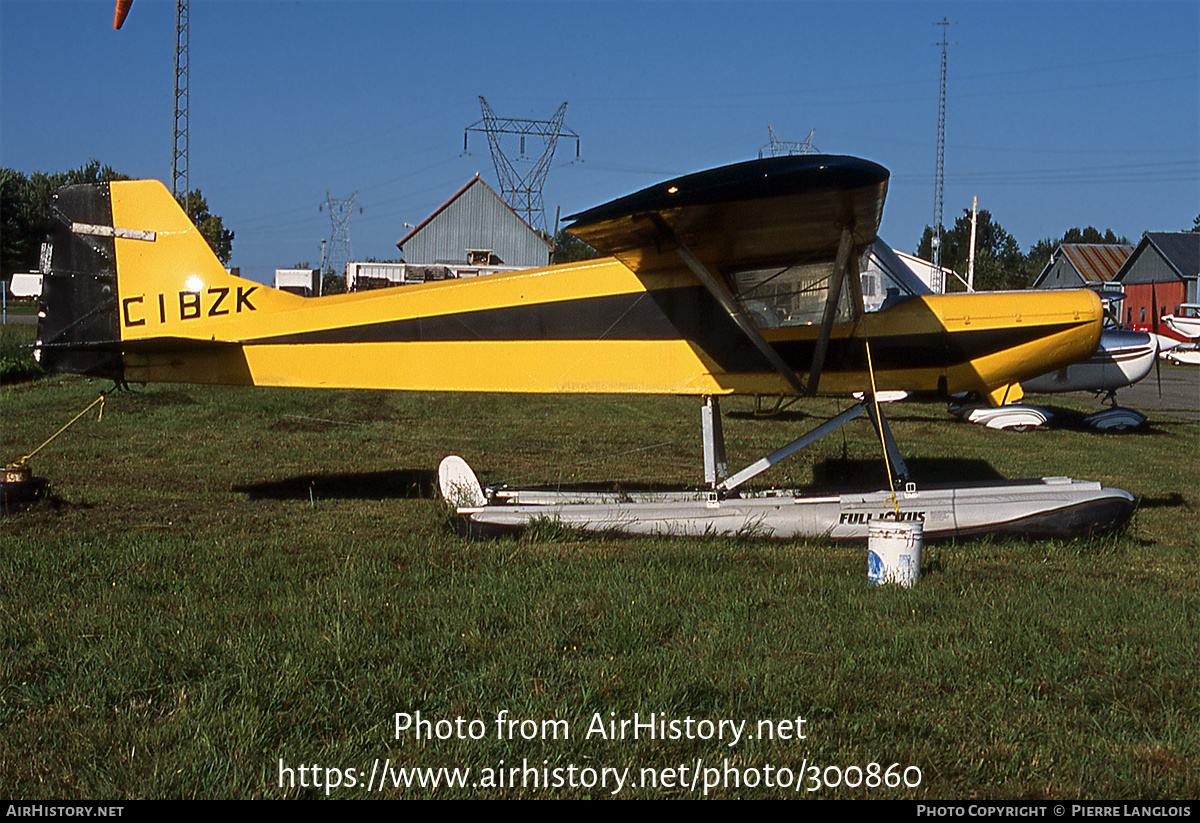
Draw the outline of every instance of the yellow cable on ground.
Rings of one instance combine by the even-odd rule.
[[[8,466],[7,469],[16,469],[22,467],[26,462],[89,411],[99,403],[101,407],[97,421],[102,420],[103,408],[103,403],[107,394],[101,392],[100,396],[80,412],[36,449]]]

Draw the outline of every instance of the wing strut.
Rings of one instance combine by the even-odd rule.
[[[882,441],[893,477],[902,483],[909,483],[911,479],[906,465],[882,412],[873,398],[867,397],[861,404]]]
[[[846,277],[848,266],[852,269],[850,291],[853,315],[852,320],[856,321],[863,313],[863,299],[858,271],[857,256],[851,254],[852,232],[850,226],[845,226],[842,231],[834,267],[830,280],[821,325],[815,347],[808,382],[808,394],[816,394],[827,353],[832,327],[840,300],[843,281]]]
[[[752,320],[743,311],[733,295],[720,279],[710,272],[658,214],[648,215],[667,241],[673,244],[678,255],[743,332],[756,348],[799,394],[808,393],[799,378],[753,324]]]

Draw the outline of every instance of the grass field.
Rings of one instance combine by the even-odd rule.
[[[0,795],[19,798],[564,797],[1195,798],[1200,795],[1200,554],[1197,533],[1200,424],[1155,416],[1147,434],[1098,436],[1070,428],[1022,434],[990,432],[952,420],[941,406],[896,406],[888,419],[915,472],[984,472],[1009,477],[1072,475],[1130,490],[1141,506],[1125,532],[1072,541],[973,540],[926,545],[922,581],[911,591],[867,586],[865,546],[734,538],[638,538],[570,533],[547,524],[510,538],[476,542],[459,535],[432,491],[436,464],[448,452],[463,455],[487,480],[539,484],[603,481],[693,483],[700,476],[699,401],[693,398],[475,396],[155,386],[115,394],[34,458],[35,473],[51,480],[51,498],[0,521]],[[35,448],[108,385],[81,378],[45,377],[0,387],[5,463]],[[869,472],[879,447],[861,420],[760,478],[764,484],[801,485],[850,467]],[[840,408],[821,400],[776,420],[755,420],[747,403],[725,402],[730,462],[741,466]],[[607,735],[609,728],[652,716],[668,739]],[[471,769],[461,788],[453,775],[400,769]]]

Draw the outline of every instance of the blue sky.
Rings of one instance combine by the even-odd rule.
[[[741,3],[481,3],[192,0],[190,8],[190,182],[235,232],[233,264],[255,279],[268,280],[274,268],[320,259],[320,241],[332,233],[324,197],[358,195],[350,232],[355,259],[396,257],[395,242],[477,173],[499,188],[485,138],[473,133],[463,155],[464,129],[480,119],[480,94],[501,117],[548,118],[566,101],[566,125],[581,136],[580,159],[562,142],[544,189],[549,222],[672,176],[755,157],[768,139],[768,124],[785,140],[812,139],[822,152],[863,156],[890,168],[893,176],[881,232],[895,247],[912,251],[933,215],[941,19],[949,18],[944,214],[949,225],[975,197],[1025,248],[1074,226],[1092,225],[1137,239],[1143,231],[1186,230],[1200,211],[1200,4],[1193,2],[1079,3]],[[112,2],[0,2],[0,164],[26,172],[66,170],[95,158],[131,176],[171,180],[175,3],[165,0],[137,0],[122,31],[111,30]]]

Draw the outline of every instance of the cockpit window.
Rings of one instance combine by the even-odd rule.
[[[864,303],[868,311],[878,310],[888,300],[906,299],[910,297],[931,294],[930,288],[926,286],[883,239],[877,238],[865,260],[859,265],[865,281],[868,276],[876,278],[882,290],[877,296],[878,304],[873,307],[864,290]]]
[[[739,302],[758,328],[819,324],[823,313],[834,262],[825,258],[819,262],[807,263],[786,267],[735,272],[731,278]],[[860,257],[859,266],[865,311],[876,311],[913,296],[929,294],[930,290],[883,240],[877,238],[872,247]],[[849,289],[843,286],[839,302],[837,321],[847,321],[851,315]]]

